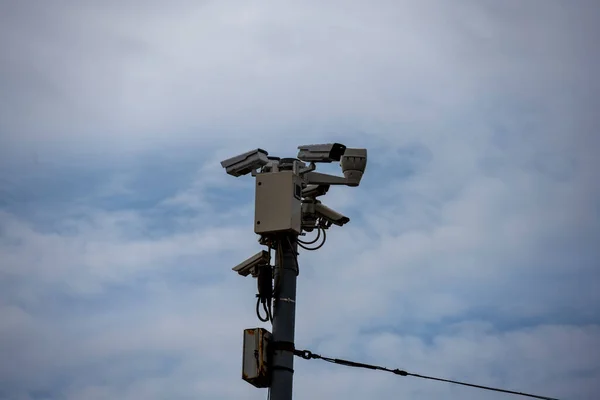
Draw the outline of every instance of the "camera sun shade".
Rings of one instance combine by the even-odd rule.
[[[268,153],[266,151],[259,148],[228,159],[221,162],[222,167],[225,168],[227,173],[235,177],[245,175],[260,168],[269,163]]]
[[[345,145],[338,143],[332,143],[328,144],[303,145],[298,147],[299,151],[297,158],[306,162],[316,162],[329,163],[335,161],[340,161],[340,160],[346,149]]]

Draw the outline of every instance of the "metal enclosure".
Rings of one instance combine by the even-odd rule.
[[[258,388],[268,388],[270,384],[268,348],[268,344],[271,339],[271,333],[262,328],[253,328],[251,329],[245,329],[243,341],[242,379]]]
[[[256,175],[255,217],[255,233],[260,234],[292,231],[298,234],[301,234],[301,220],[302,216],[301,205],[302,183],[300,178],[291,171],[282,171],[280,172],[265,173]]]

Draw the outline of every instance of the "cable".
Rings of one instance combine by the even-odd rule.
[[[492,391],[523,396],[545,400],[560,400],[555,398],[519,392],[503,389],[457,381],[412,373],[403,370],[397,369],[392,370],[384,367],[361,363],[340,359],[335,359],[321,356],[306,350],[294,350],[294,354],[307,360],[312,359],[320,359],[332,363],[352,367],[362,368],[374,370],[379,370],[393,373],[402,376],[409,376],[438,381],[450,383]]]
[[[290,251],[292,252],[294,259],[296,267],[296,274],[298,277],[299,273],[299,264],[297,256],[298,255],[296,250],[295,250],[289,237],[288,235],[287,240],[290,247]]]
[[[311,241],[303,241],[299,239],[298,238],[298,243],[305,244],[303,245],[308,245],[316,243],[320,238],[321,234],[321,229],[319,228],[317,228],[317,236]]]
[[[325,244],[327,236],[326,235],[326,230],[322,228],[318,227],[320,233],[321,231],[323,235],[323,239],[322,241],[318,246],[314,247],[309,247],[305,246],[302,242],[298,242],[298,246],[299,246],[304,249],[310,251],[314,251],[319,249]]]
[[[273,315],[271,302],[269,301],[267,304],[266,313],[267,311],[268,317],[270,322],[273,323]]]
[[[273,298],[277,299],[279,296],[279,292],[281,284],[281,270],[277,271],[274,271],[274,279]],[[275,269],[281,269],[283,264],[283,259],[281,241],[278,240],[276,243],[277,248],[276,249],[276,255],[277,259],[275,265]]]
[[[256,311],[257,316],[261,322],[268,322],[269,320],[269,314],[267,310],[267,316],[263,318],[261,315],[260,310],[261,299],[258,294],[257,296]],[[264,309],[265,305],[263,302],[263,307]]]
[[[273,295],[273,285],[272,281],[273,277],[272,267],[269,265],[260,265],[258,270],[257,279],[258,292],[257,296],[256,312],[259,319],[263,322],[273,321],[272,320],[271,304]],[[262,303],[266,317],[263,318],[260,314],[260,308],[259,303]]]

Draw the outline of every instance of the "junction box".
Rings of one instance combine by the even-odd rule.
[[[270,332],[262,328],[253,328],[249,329],[245,329],[243,341],[242,379],[258,388],[266,388],[270,386],[269,353],[269,345],[272,336]]]

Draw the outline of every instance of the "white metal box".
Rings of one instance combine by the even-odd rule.
[[[257,174],[256,179],[255,214],[255,233],[259,234],[292,231],[299,234],[301,233],[302,214],[301,208],[302,183],[300,178],[291,171],[283,171],[279,172]]]
[[[245,329],[243,341],[242,379],[256,387],[261,388],[269,387],[270,383],[268,345],[271,339],[271,333],[265,329],[261,328],[253,328],[251,329]]]

